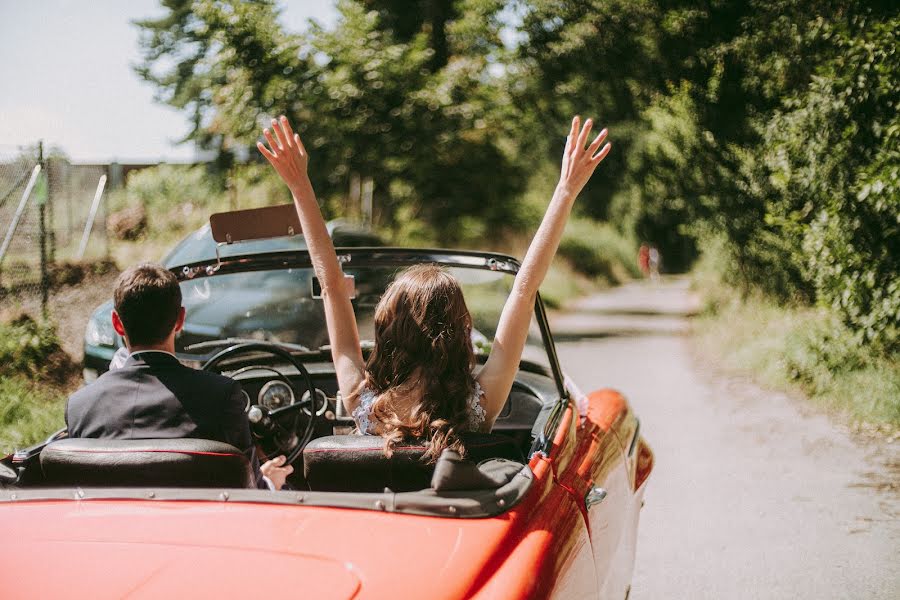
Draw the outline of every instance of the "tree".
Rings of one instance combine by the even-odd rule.
[[[775,192],[768,204],[768,217],[792,239],[797,261],[803,265],[820,303],[833,308],[862,340],[892,353],[900,350],[900,213],[900,117],[896,108],[900,92],[900,55],[897,51],[900,17],[895,10],[881,11],[867,7],[854,6],[837,19],[823,23],[818,35],[829,43],[830,51],[816,66],[808,85],[776,111],[765,130],[766,172]]]
[[[442,29],[447,54],[435,63],[433,19],[417,21],[395,33],[402,20],[391,18],[391,4],[344,0],[338,4],[339,20],[331,31],[313,24],[304,36],[286,34],[277,22],[277,10],[272,2],[202,1],[189,4],[167,0],[167,16],[138,24],[150,33],[144,36],[145,62],[138,71],[160,88],[162,100],[197,113],[191,139],[223,150],[254,145],[261,124],[279,113],[291,118],[313,152],[311,176],[323,197],[343,195],[353,174],[372,178],[382,224],[397,228],[412,214],[424,219],[441,241],[453,242],[478,233],[460,224],[476,222],[485,230],[515,222],[515,194],[521,187],[520,170],[505,143],[507,135],[500,108],[506,103],[502,88],[488,72],[491,50],[485,40],[499,40],[493,20],[450,19],[457,14],[448,3],[433,2],[434,7],[445,6]],[[487,15],[501,4],[485,0],[464,1]],[[366,10],[367,5],[379,5],[380,10]],[[160,64],[172,66],[158,73]]]
[[[167,13],[160,18],[135,21],[141,32],[142,63],[136,67],[137,74],[155,86],[157,100],[191,113],[193,129],[184,137],[202,148],[217,151],[221,166],[228,166],[236,143],[256,133],[262,112],[284,104],[285,99],[297,91],[311,62],[310,56],[299,53],[301,40],[276,26],[279,12],[272,0],[216,2],[209,0],[160,0]]]

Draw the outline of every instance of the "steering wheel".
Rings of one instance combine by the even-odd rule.
[[[234,345],[219,352],[212,357],[203,365],[202,370],[218,372],[217,366],[225,360],[244,354],[255,352],[263,352],[285,360],[295,367],[303,378],[309,394],[311,404],[307,423],[303,434],[294,447],[285,450],[286,464],[291,464],[299,457],[306,444],[310,441],[315,430],[315,422],[320,413],[315,403],[318,395],[309,372],[301,361],[284,348],[275,344],[267,342],[249,342]],[[302,398],[287,377],[275,369],[268,367],[256,367],[275,372],[281,380],[287,382],[294,392],[295,397]],[[297,403],[297,413],[291,431],[292,437],[296,435],[302,412],[302,401]],[[292,405],[278,409],[276,412],[284,411],[294,406]]]

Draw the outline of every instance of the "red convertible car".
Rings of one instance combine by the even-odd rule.
[[[295,597],[325,599],[410,598],[448,599],[469,598],[628,598],[639,515],[654,457],[625,398],[611,389],[580,395],[567,386],[541,301],[538,297],[529,344],[508,401],[491,434],[469,435],[467,460],[444,456],[431,467],[420,460],[422,448],[411,442],[385,459],[380,437],[354,435],[352,419],[343,411],[328,347],[305,347],[303,332],[268,327],[264,318],[249,338],[204,342],[188,360],[239,379],[246,394],[248,415],[262,455],[286,453],[296,468],[284,491],[272,492],[248,488],[252,476],[246,458],[234,447],[206,440],[105,440],[67,439],[64,429],[38,445],[0,459],[0,583],[4,598],[254,598]],[[372,313],[383,291],[398,271],[419,263],[441,264],[461,281],[476,326],[473,342],[482,365],[519,263],[511,257],[483,252],[370,248],[337,249],[346,274],[354,276],[354,298],[364,350],[370,347]],[[238,253],[172,268],[180,278],[185,302],[195,306],[229,302],[229,290],[252,283],[273,298],[294,295],[298,309],[323,314],[308,253],[296,250],[256,254]]]

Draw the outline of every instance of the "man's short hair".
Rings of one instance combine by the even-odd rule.
[[[177,321],[182,301],[181,289],[173,273],[159,265],[148,263],[131,266],[119,275],[114,292],[114,306],[121,320],[129,341],[131,345],[150,345],[159,343],[165,340],[173,330]]]

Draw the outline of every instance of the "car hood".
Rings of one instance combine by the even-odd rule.
[[[404,597],[461,598],[469,593],[483,571],[515,534],[517,519],[508,513],[498,518],[466,520],[391,514],[362,510],[225,502],[68,500],[15,503],[0,507],[0,520],[7,542],[0,547],[1,594],[17,597],[117,598],[198,597],[244,598],[293,596],[331,599]]]
[[[192,302],[190,298],[185,299],[186,318],[183,330],[176,339],[176,349],[181,352],[187,346],[200,342],[236,337],[260,337],[267,340],[275,336],[279,342],[300,344],[315,348],[327,343],[327,332],[322,304],[296,293],[273,294],[270,290],[256,288],[231,289],[227,296],[210,297],[202,302]],[[110,301],[96,308],[91,318],[98,322],[109,323],[114,304]],[[118,339],[114,346],[122,344]]]

